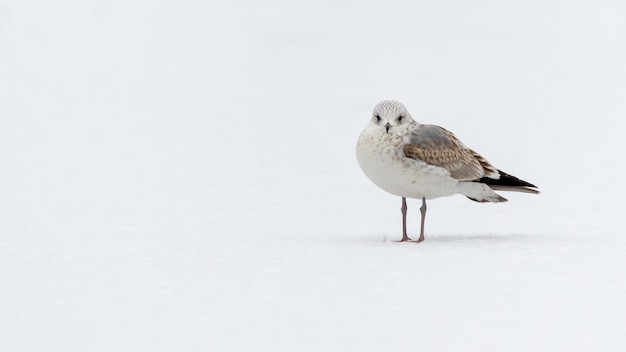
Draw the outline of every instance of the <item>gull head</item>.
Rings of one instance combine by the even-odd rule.
[[[370,126],[378,126],[383,129],[388,133],[398,129],[405,128],[410,125],[416,124],[403,104],[399,102],[391,100],[386,100],[378,103],[374,108],[370,123]]]

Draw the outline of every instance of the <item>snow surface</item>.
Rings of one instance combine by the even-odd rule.
[[[620,1],[423,1],[412,3],[401,1],[72,1],[10,0],[0,2],[0,351],[622,351],[626,349],[626,191],[623,180],[626,156],[626,5]],[[507,194],[508,204],[476,204],[460,196],[430,201],[424,244],[392,242],[401,237],[400,199],[382,192],[365,178],[356,162],[353,146],[375,103],[385,98],[403,101],[417,121],[443,125],[501,169],[539,185],[542,195]],[[419,201],[409,202],[410,235],[419,232]]]

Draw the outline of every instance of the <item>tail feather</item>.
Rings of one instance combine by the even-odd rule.
[[[509,201],[505,198],[497,194],[496,193],[496,197],[486,198],[480,199],[474,198],[470,196],[465,196],[469,199],[475,202],[483,203],[492,202],[496,203],[501,202],[505,202]]]
[[[500,170],[498,170],[500,177],[499,179],[495,179],[487,177],[483,177],[475,182],[483,183],[487,185],[494,190],[509,191],[529,193],[536,194],[540,193],[536,186],[528,182],[506,173]]]
[[[526,187],[514,186],[489,185],[489,187],[493,189],[493,190],[506,191],[518,192],[534,194],[538,194],[540,193],[538,190]]]

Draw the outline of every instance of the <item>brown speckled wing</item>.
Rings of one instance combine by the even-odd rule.
[[[406,157],[413,159],[422,161],[435,166],[441,167],[449,171],[452,177],[460,181],[470,181],[479,179],[483,177],[491,177],[498,178],[500,173],[486,160],[478,154],[465,146],[450,132],[438,126],[432,125],[420,125],[411,131],[408,139],[408,143],[404,145],[404,153]]]

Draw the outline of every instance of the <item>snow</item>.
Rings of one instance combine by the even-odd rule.
[[[616,1],[445,2],[345,1],[292,2],[288,1],[57,1],[24,0],[0,2],[0,351],[498,351],[623,351],[626,347],[626,256],[624,166],[626,147],[622,134],[626,126],[626,6]],[[542,195],[507,194],[508,204],[477,204],[459,196],[429,201],[425,243],[401,243],[400,199],[382,192],[367,180],[356,163],[354,145],[374,105],[383,98],[402,101],[417,121],[442,125],[501,169],[538,185]],[[409,202],[410,236],[419,230],[419,201]]]

